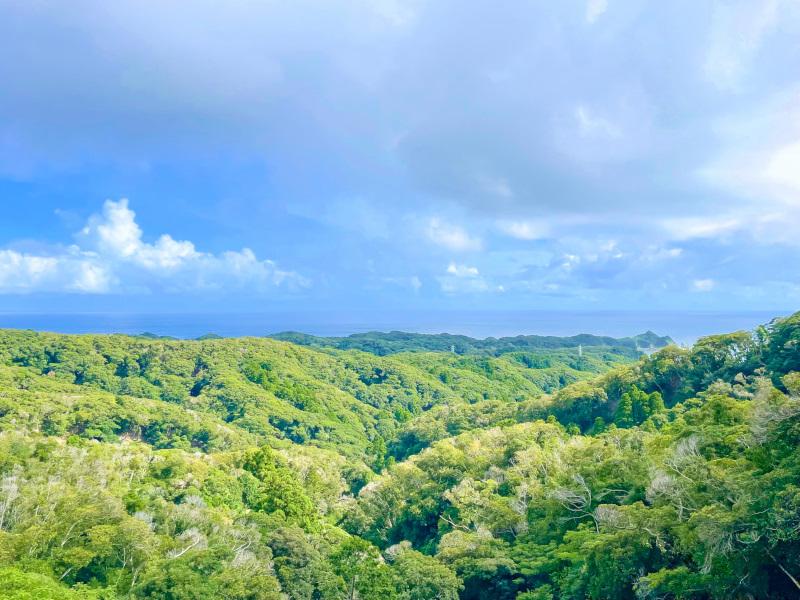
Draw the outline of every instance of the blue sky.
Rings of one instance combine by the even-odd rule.
[[[243,1],[188,3],[0,0],[0,311],[363,309],[796,309],[800,303],[800,7],[796,0],[669,2],[591,0],[578,2],[414,0]]]

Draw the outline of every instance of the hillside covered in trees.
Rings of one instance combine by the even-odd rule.
[[[567,337],[524,335],[509,337],[477,339],[462,335],[443,334],[423,334],[394,331],[390,332],[374,332],[355,334],[345,337],[321,337],[295,332],[273,333],[272,338],[312,347],[360,350],[380,355],[386,355],[401,352],[452,352],[456,354],[474,354],[498,356],[509,352],[574,348],[580,345],[588,347],[608,347],[638,358],[637,348],[662,348],[674,342],[667,336],[659,336],[651,331],[633,337],[621,338],[583,334]]]
[[[317,599],[414,600],[633,598],[797,598],[800,588],[800,313],[752,331],[703,338],[689,350],[670,345],[649,356],[638,357],[634,345],[580,340],[556,345],[530,338],[473,341],[451,353],[456,337],[387,335],[327,342],[246,338],[181,341],[121,336],[72,336],[15,331],[0,331],[0,597],[15,599],[313,600]]]

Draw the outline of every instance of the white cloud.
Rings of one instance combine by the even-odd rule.
[[[72,289],[79,292],[86,293],[103,293],[108,291],[111,287],[112,282],[111,275],[104,266],[87,261],[83,261],[79,262],[79,269],[73,280]]]
[[[204,254],[197,252],[192,241],[177,241],[167,234],[163,235],[153,244],[144,243],[142,239],[142,231],[135,220],[135,214],[129,207],[126,198],[117,202],[107,201],[104,205],[102,214],[92,216],[81,233],[83,238],[103,256],[132,262],[144,268],[156,271],[174,269],[178,268],[187,261],[202,259]]]
[[[800,140],[792,142],[775,148],[767,158],[761,175],[764,182],[778,189],[780,194],[791,200],[800,203]]]
[[[26,255],[10,250],[0,250],[0,289],[24,291],[49,279],[58,268],[58,261],[52,258]]]
[[[739,218],[732,216],[720,216],[716,217],[685,217],[664,219],[662,226],[672,240],[686,240],[700,238],[718,238],[735,231],[742,227],[742,222]]]
[[[707,219],[684,219],[682,224],[675,220],[672,225],[687,225],[688,237],[712,237],[737,231],[759,243],[768,244],[780,243],[798,245],[800,240],[796,233],[800,223],[800,87],[795,86],[791,89],[774,95],[755,110],[734,112],[716,121],[714,127],[721,150],[696,173],[706,184],[733,195],[726,212]]]
[[[128,202],[125,198],[118,202],[108,201],[104,204],[103,213],[99,215],[92,215],[82,233],[86,237],[91,238],[91,243],[104,252],[123,257],[127,257],[135,254],[141,245],[142,231],[135,222],[135,214],[128,207]]]
[[[705,181],[741,196],[761,201],[766,197],[787,204],[800,205],[800,86],[795,86],[790,90],[776,94],[763,103],[755,110],[731,113],[714,124],[722,151],[711,161],[699,170],[699,174]]]
[[[758,2],[740,0],[736,2],[717,3],[714,10],[710,38],[703,67],[707,79],[717,87],[726,90],[735,90],[739,88],[762,44],[763,38],[776,26],[780,0],[770,0]]]
[[[608,10],[608,0],[588,0],[586,7],[585,18],[588,23],[592,24]]]
[[[716,282],[712,279],[697,279],[692,281],[691,289],[696,292],[709,292],[713,290],[716,284]]]
[[[561,268],[566,271],[570,271],[574,269],[577,265],[581,263],[581,257],[577,255],[573,254],[566,254],[562,257]]]
[[[579,131],[583,137],[593,137],[618,138],[622,136],[622,132],[618,126],[609,120],[595,113],[590,109],[584,105],[580,105],[575,108],[574,115]]]
[[[453,262],[448,265],[447,273],[455,276],[461,278],[473,278],[479,276],[479,270],[475,267],[464,265],[459,265]]]
[[[731,212],[717,216],[673,218],[661,220],[661,227],[671,241],[683,241],[703,239],[720,242],[735,239],[742,243],[755,243],[759,245],[774,245],[795,246],[800,245],[800,238],[797,234],[800,223],[800,207],[783,206],[765,201],[737,207]]]
[[[429,239],[434,243],[450,250],[463,252],[480,250],[483,245],[480,238],[470,236],[464,229],[458,226],[444,222],[438,218],[431,218],[428,224],[427,233]]]
[[[492,283],[484,277],[480,275],[479,271],[476,267],[450,262],[446,270],[445,275],[438,277],[441,291],[447,294],[470,294],[492,292],[502,292],[506,290],[503,286]]]
[[[652,255],[652,260],[669,259],[677,258],[683,255],[683,248],[673,247],[675,248],[660,249]]]
[[[51,292],[69,292],[99,294],[120,291],[151,291],[155,289],[170,292],[179,292],[247,287],[250,291],[260,291],[283,284],[304,286],[309,283],[297,274],[281,270],[271,261],[258,259],[250,249],[213,254],[198,251],[192,242],[175,240],[165,233],[152,244],[143,241],[143,232],[136,222],[134,212],[129,208],[127,200],[105,202],[101,213],[92,215],[78,237],[82,244],[59,249],[49,254],[37,255],[10,250],[0,250],[0,293]]]
[[[632,159],[641,160],[655,149],[654,145],[664,134],[656,120],[657,112],[648,92],[639,85],[620,86],[611,93],[606,93],[603,97],[593,98],[591,102],[581,101],[567,106],[553,121],[553,142],[557,150],[576,161],[586,165],[610,163],[623,163]]]
[[[524,240],[530,240],[541,239],[547,236],[549,232],[549,228],[547,224],[543,222],[537,222],[536,221],[501,221],[496,224],[500,231],[513,238]]]
[[[35,255],[9,250],[0,250],[0,293],[19,293],[64,291],[82,293],[103,293],[108,291],[112,282],[112,276],[104,266],[98,263],[96,257],[88,253],[82,253],[71,247],[65,252],[56,256]]]
[[[728,188],[735,193],[753,198],[766,196],[783,203],[800,205],[800,141],[792,140],[729,154],[717,163],[706,168],[701,172],[708,180],[718,186]]]

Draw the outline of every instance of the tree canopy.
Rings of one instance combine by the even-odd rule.
[[[425,599],[797,598],[800,594],[800,320],[800,313],[755,330],[703,338],[690,350],[670,346],[638,360],[605,347],[531,349],[498,353],[400,352],[384,356],[353,350],[307,347],[269,339],[211,339],[186,341],[120,336],[70,336],[13,331],[0,331],[0,597],[14,599],[303,599]]]

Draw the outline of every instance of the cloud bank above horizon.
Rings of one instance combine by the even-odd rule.
[[[8,249],[0,250],[0,293],[62,292],[87,294],[208,292],[224,289],[245,289],[250,292],[260,293],[277,286],[305,286],[309,283],[299,274],[280,270],[271,260],[259,260],[249,248],[217,254],[199,252],[191,241],[173,239],[169,234],[163,234],[152,243],[143,242],[143,234],[126,199],[118,201],[105,201],[101,213],[92,215],[77,235],[78,243],[36,254]]]
[[[0,226],[0,308],[19,309],[32,294],[58,297],[69,307],[72,297],[159,297],[164,307],[180,307],[186,298],[213,294],[222,308],[232,295],[240,306],[265,307],[274,302],[347,309],[362,306],[550,308],[793,308],[800,303],[800,51],[800,3],[790,0],[650,3],[643,0],[593,0],[547,5],[521,2],[473,4],[419,0],[373,0],[278,3],[238,0],[221,5],[205,0],[184,6],[145,2],[11,2],[0,3],[0,79],[0,196],[7,218]]]

